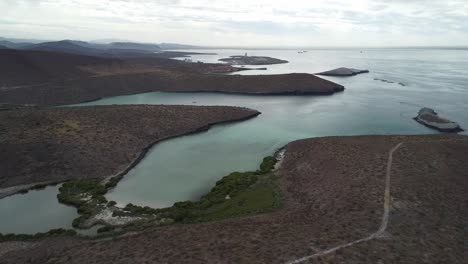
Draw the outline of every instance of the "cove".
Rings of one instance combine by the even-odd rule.
[[[107,200],[113,200],[122,205],[130,203],[158,208],[169,206],[178,201],[189,200],[196,200],[213,186],[217,180],[233,171],[242,171],[255,170],[263,157],[270,155],[277,149],[294,140],[303,138],[336,135],[382,134],[413,134],[432,133],[426,128],[418,125],[410,118],[413,111],[412,106],[405,106],[407,114],[400,115],[401,107],[392,111],[392,105],[383,105],[379,111],[368,112],[366,99],[354,98],[353,103],[349,104],[341,100],[342,94],[331,97],[265,97],[210,94],[185,94],[151,93],[103,100],[95,103],[110,104],[140,103],[161,104],[190,104],[194,102],[201,105],[234,105],[255,108],[263,113],[254,119],[234,124],[214,127],[207,132],[173,139],[155,145],[141,162],[129,172],[107,196]]]
[[[69,229],[72,227],[71,223],[78,215],[75,208],[63,205],[58,203],[56,196],[58,192],[59,185],[57,186],[49,186],[42,190],[31,190],[25,194],[18,194],[0,199],[0,233],[7,234],[7,233],[28,234],[32,234],[40,232],[46,232],[52,229],[60,228]]]
[[[355,50],[314,50],[301,55],[294,51],[249,51],[249,55],[270,56],[288,60],[289,64],[269,66],[267,71],[245,71],[240,74],[270,74],[294,72],[304,72],[313,73],[343,66],[369,69],[371,73],[347,78],[326,78],[345,86],[346,91],[329,96],[250,96],[204,93],[162,93],[158,92],[109,98],[79,105],[141,104],[228,105],[250,107],[263,113],[254,119],[227,125],[214,126],[209,131],[164,141],[154,146],[140,163],[129,172],[107,196],[108,200],[114,200],[121,205],[132,203],[156,208],[169,206],[178,201],[195,200],[212,188],[215,182],[231,172],[255,170],[263,157],[270,155],[277,149],[293,140],[312,137],[372,134],[431,134],[436,132],[411,120],[422,106],[434,107],[442,115],[459,122],[462,127],[468,127],[467,79],[468,73],[468,52],[445,50],[432,50],[376,49],[361,53]],[[0,200],[0,233],[30,233],[43,232],[53,228],[68,228],[76,215],[76,209],[59,204],[56,198],[57,187],[50,187],[42,190],[11,196]],[[246,53],[241,50],[220,50],[218,57]],[[201,55],[195,60],[216,61],[216,56]],[[374,78],[394,81],[389,83],[379,81]],[[401,86],[396,82],[402,82],[407,86]]]

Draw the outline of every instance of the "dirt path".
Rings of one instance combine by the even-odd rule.
[[[366,237],[344,244],[328,249],[318,252],[312,255],[306,256],[286,263],[291,264],[300,263],[305,261],[311,259],[324,256],[334,252],[341,249],[352,246],[356,244],[368,241],[377,238],[381,237],[384,233],[388,225],[389,216],[391,199],[390,191],[391,169],[393,160],[393,156],[394,152],[400,148],[403,143],[401,142],[394,147],[390,150],[387,162],[385,183],[384,200],[384,212],[382,216],[382,220],[379,229],[375,232]]]

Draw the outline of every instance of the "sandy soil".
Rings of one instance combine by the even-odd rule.
[[[125,172],[148,147],[161,140],[190,133],[206,130],[210,125],[220,123],[247,119],[260,114],[254,110],[236,107],[208,106],[153,106],[143,105],[131,106],[105,106],[46,109],[26,109],[10,111],[0,111],[0,188],[6,188],[14,186],[41,182],[60,181],[81,178],[95,178],[102,179],[120,172]]]
[[[285,196],[285,206],[272,213],[201,224],[167,226],[154,231],[103,241],[86,242],[78,239],[61,239],[44,241],[34,248],[9,252],[2,257],[2,263],[96,263],[285,263],[342,244],[364,237],[377,231],[382,221],[385,180],[389,151],[402,141],[403,145],[394,152],[391,173],[391,196],[392,200],[388,226],[384,236],[333,253],[318,259],[312,259],[304,263],[464,263],[466,256],[465,242],[467,215],[468,137],[458,136],[362,136],[300,140],[288,144],[285,158],[279,171],[281,187]]]

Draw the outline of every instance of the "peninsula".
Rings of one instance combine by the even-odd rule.
[[[212,125],[248,119],[259,115],[258,111],[240,107],[206,106],[121,105],[123,106],[106,106],[51,108],[47,109],[27,108],[10,111],[0,111],[0,172],[0,197],[39,185],[76,179],[102,179],[123,174],[140,160],[152,145],[165,139],[206,130]]]
[[[162,58],[109,58],[40,51],[14,50],[0,50],[0,78],[3,82],[0,87],[0,104],[33,105],[43,106],[73,104],[95,100],[105,97],[134,94],[155,91],[180,92],[214,92],[259,95],[328,95],[345,90],[343,86],[320,78],[310,74],[301,74],[297,73],[272,75],[224,75],[219,73],[229,73],[241,70],[225,64],[191,63]]]
[[[266,65],[281,64],[288,63],[288,61],[270,57],[262,56],[247,56],[247,54],[243,55],[239,55],[231,56],[228,58],[223,58],[218,60],[233,65]]]

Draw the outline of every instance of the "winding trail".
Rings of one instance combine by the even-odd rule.
[[[286,263],[289,264],[294,264],[299,263],[315,258],[324,256],[334,252],[341,249],[352,246],[356,244],[368,241],[373,239],[381,237],[384,233],[388,225],[389,216],[391,199],[390,191],[391,169],[392,164],[393,160],[393,155],[396,150],[400,148],[403,143],[404,142],[400,142],[394,147],[390,150],[387,162],[385,183],[384,200],[384,212],[382,216],[382,220],[379,229],[375,232],[366,237],[347,243],[339,245],[335,247],[318,252],[312,255],[306,256]]]

